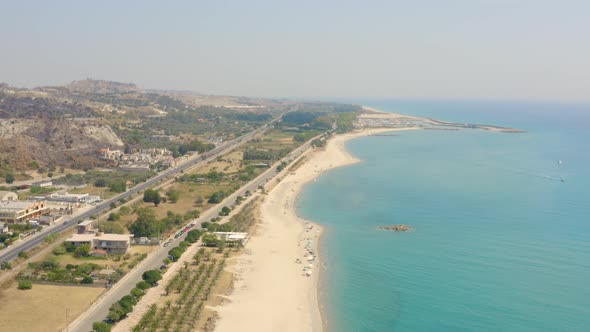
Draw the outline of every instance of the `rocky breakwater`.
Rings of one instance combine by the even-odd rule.
[[[390,231],[403,232],[412,230],[412,228],[410,226],[402,224],[399,224],[397,225],[380,226],[379,229],[382,230],[386,230]]]

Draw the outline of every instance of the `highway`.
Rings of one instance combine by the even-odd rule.
[[[157,184],[161,181],[171,178],[180,173],[188,169],[205,163],[216,158],[220,155],[224,154],[246,142],[255,136],[264,131],[272,124],[281,119],[284,114],[282,114],[256,130],[224,143],[212,150],[201,155],[195,156],[178,166],[166,170],[151,178],[145,182],[139,184],[125,192],[108,199],[97,205],[95,209],[90,210],[75,216],[66,222],[50,229],[46,229],[30,238],[26,239],[22,242],[11,246],[0,251],[0,262],[6,261],[10,261],[17,257],[19,252],[30,250],[43,242],[45,237],[52,233],[59,233],[76,226],[78,222],[82,221],[94,215],[110,210],[110,204],[129,197],[139,192],[149,188]],[[292,109],[286,112],[294,110]]]
[[[142,274],[147,270],[158,269],[163,264],[163,260],[168,256],[168,251],[175,246],[187,236],[184,234],[175,240],[172,236],[173,242],[167,247],[161,247],[152,253],[133,270],[126,275],[109,290],[85,312],[83,313],[66,328],[67,331],[84,332],[92,331],[92,324],[97,321],[102,321],[106,319],[110,307],[122,297],[129,294],[130,292],[141,279]],[[303,154],[311,145],[312,139],[300,146],[250,182],[227,197],[220,203],[203,212],[201,216],[197,219],[189,221],[187,225],[196,221],[198,225],[213,218],[218,216],[220,210],[225,206],[232,206],[238,196],[243,196],[246,191],[254,192],[277,175],[276,167],[283,161],[290,163]]]

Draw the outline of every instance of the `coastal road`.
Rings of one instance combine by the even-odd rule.
[[[152,253],[133,270],[126,275],[109,290],[96,302],[87,311],[82,314],[68,326],[67,331],[82,332],[92,331],[92,324],[97,321],[101,321],[106,319],[110,307],[122,297],[129,294],[135,286],[137,282],[141,281],[141,276],[145,271],[153,269],[159,269],[163,261],[168,255],[168,251],[185,238],[187,234],[184,234],[176,239],[172,238],[173,242],[167,247],[161,247]],[[277,162],[270,168],[226,198],[222,202],[207,210],[198,218],[190,221],[187,225],[196,221],[198,225],[213,218],[217,217],[223,206],[232,206],[238,196],[243,196],[246,191],[254,192],[261,186],[263,186],[277,175],[276,167],[284,161],[290,163],[303,154],[306,150],[310,148],[312,139],[305,143]]]
[[[249,133],[224,143],[212,150],[201,155],[194,156],[178,166],[173,167],[166,170],[127,191],[102,202],[93,209],[84,212],[73,217],[69,220],[52,228],[48,228],[20,243],[11,246],[1,251],[0,252],[0,262],[14,260],[20,251],[28,251],[40,244],[44,241],[45,236],[54,233],[60,233],[70,228],[76,227],[77,223],[94,215],[110,210],[110,204],[129,197],[139,192],[149,188],[184,171],[194,167],[199,166],[220,156],[243,144],[267,129],[274,123],[280,120],[285,112],[259,128]],[[294,110],[290,109],[287,113]]]

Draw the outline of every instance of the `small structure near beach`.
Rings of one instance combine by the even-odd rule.
[[[379,229],[382,230],[388,230],[392,231],[403,232],[408,231],[413,229],[410,226],[402,224],[397,224],[399,225],[380,226]]]

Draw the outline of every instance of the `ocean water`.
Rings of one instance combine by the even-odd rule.
[[[388,111],[427,116],[445,120],[503,125],[528,130],[526,134],[505,134],[474,130],[452,131],[407,131],[393,137],[365,137],[348,142],[348,149],[364,162],[332,171],[305,187],[298,201],[298,213],[323,225],[326,231],[321,244],[321,257],[327,268],[323,273],[321,297],[330,331],[590,331],[590,105],[517,103],[389,101],[361,101],[366,105]],[[400,233],[378,230],[378,225],[409,224],[415,231]]]

